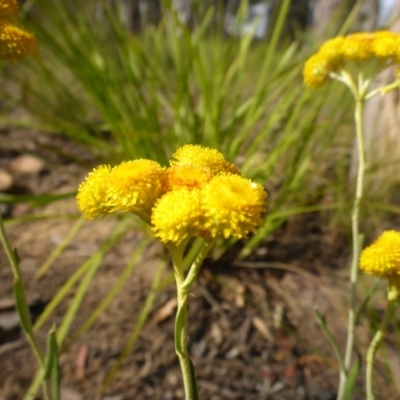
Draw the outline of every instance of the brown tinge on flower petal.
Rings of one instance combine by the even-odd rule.
[[[17,0],[0,0],[0,20],[5,20],[12,21],[18,19],[19,7]]]
[[[227,174],[221,174],[212,179],[208,185],[202,191],[202,206],[204,218],[203,227],[214,237],[222,235],[226,238],[233,237],[241,238],[247,236],[249,232],[256,232],[258,227],[263,225],[262,215],[266,210],[266,202],[267,194],[262,186],[250,180],[237,175]]]
[[[222,153],[221,153],[215,149],[208,148],[198,145],[184,145],[177,150],[173,155],[173,158],[170,162],[171,166],[189,164],[193,164],[199,166],[208,168],[214,176],[222,172],[225,172],[235,174],[239,174],[239,172],[235,166],[235,165],[226,161]]]
[[[202,188],[212,177],[212,173],[210,169],[206,167],[201,166],[192,164],[184,164],[182,165],[174,165],[167,169],[166,174],[166,190],[168,191],[177,189],[181,188],[185,188],[189,190]]]
[[[6,22],[0,20],[0,59],[4,60],[13,61],[19,60],[33,55],[37,49],[37,43],[33,34]]]
[[[391,230],[383,232],[381,236],[373,243],[362,251],[360,258],[360,267],[365,273],[390,279],[393,276],[400,276],[400,232]]]
[[[183,241],[193,236],[198,236],[201,223],[200,190],[194,190],[178,189],[167,193],[156,203],[153,209],[151,219],[153,232],[162,242],[166,243],[171,242],[178,246]]]

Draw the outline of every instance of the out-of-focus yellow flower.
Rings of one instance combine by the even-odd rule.
[[[335,70],[340,67],[343,62],[343,46],[345,45],[346,41],[343,36],[339,36],[332,39],[327,40],[321,47],[317,54],[318,54],[329,64],[331,68]]]
[[[317,88],[321,86],[328,80],[331,70],[331,66],[328,61],[326,57],[322,56],[319,54],[315,54],[306,61],[303,71],[303,75],[304,81],[307,85],[313,88]]]
[[[360,267],[365,273],[389,279],[398,279],[400,275],[400,232],[390,230],[388,231],[384,231],[378,239],[362,251],[360,258]]]
[[[156,201],[164,192],[165,168],[161,167],[157,162],[145,159],[140,159],[121,163],[113,168],[110,173],[108,187],[108,202],[114,211],[118,210],[124,212],[133,212],[143,217],[145,214],[148,220],[150,217],[150,212]]]
[[[241,238],[247,236],[249,232],[256,232],[257,228],[263,225],[262,215],[266,210],[266,202],[267,194],[262,186],[250,180],[237,175],[227,174],[222,174],[213,178],[206,187],[202,190],[202,206],[204,217],[204,228],[209,231],[212,237],[223,236],[226,238],[233,237]]]
[[[19,6],[17,2],[17,0],[0,0],[0,20],[5,20],[12,21],[17,19],[18,18],[19,10]]]
[[[346,61],[351,61],[359,64],[364,61],[373,58],[383,60],[387,59],[391,62],[400,63],[400,35],[396,33],[388,31],[381,31],[377,32],[364,32],[351,34],[345,37],[336,37],[325,42],[321,47],[318,52],[309,58],[306,62],[303,71],[304,82],[310,87],[317,88],[323,85],[329,77],[331,73],[335,73],[345,68]]]
[[[4,21],[0,21],[0,60],[16,61],[33,55],[37,49],[37,43],[33,34],[9,23]]]
[[[194,190],[178,189],[167,193],[157,202],[153,210],[151,219],[153,232],[162,242],[166,243],[171,242],[178,246],[185,240],[193,236],[197,236],[200,234],[199,230],[201,226],[202,214],[200,204],[200,190]]]
[[[375,34],[368,32],[361,32],[348,35],[343,42],[341,49],[344,58],[350,60],[357,61],[357,62],[365,60],[369,58],[374,57],[374,50]]]
[[[206,167],[193,164],[186,164],[180,165],[176,164],[167,169],[166,174],[166,187],[167,191],[181,188],[185,188],[189,190],[195,189],[199,189],[205,185],[212,178],[212,173],[210,169]]]
[[[99,215],[103,216],[111,212],[111,208],[109,204],[108,186],[110,171],[111,170],[110,166],[103,165],[96,168],[91,172],[90,172],[85,181],[80,184],[77,195],[77,201],[78,209],[84,214],[85,218],[90,220]]]
[[[376,40],[374,42],[374,53],[376,57],[381,58],[394,58],[398,64],[400,56],[400,35],[396,33],[388,31],[379,31],[375,33]]]
[[[234,174],[239,174],[239,172],[235,166],[235,165],[226,161],[222,153],[221,153],[215,149],[208,148],[198,145],[184,145],[177,150],[173,155],[173,158],[170,162],[171,166],[188,164],[192,164],[208,168],[214,176],[222,172],[226,172]]]

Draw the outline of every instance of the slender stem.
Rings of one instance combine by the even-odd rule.
[[[343,398],[349,372],[351,365],[354,343],[356,320],[356,287],[358,275],[358,267],[360,251],[359,228],[359,211],[363,193],[363,185],[365,169],[365,156],[363,126],[363,115],[365,99],[365,92],[368,87],[360,85],[360,90],[358,90],[356,98],[355,118],[358,154],[358,166],[356,188],[356,192],[354,200],[351,220],[352,222],[352,238],[353,246],[352,259],[350,273],[350,300],[348,316],[348,320],[347,339],[344,360],[344,368],[340,372],[340,379],[337,400],[342,400]]]
[[[398,304],[399,294],[396,288],[389,289],[388,302],[383,319],[378,330],[375,335],[372,341],[368,350],[367,356],[366,377],[366,386],[367,400],[376,400],[373,392],[373,367],[376,353],[381,343],[386,331],[389,320],[391,319]]]
[[[183,246],[174,247],[169,245],[169,250],[171,254],[173,262],[177,291],[178,308],[175,323],[175,350],[179,359],[183,378],[185,397],[186,400],[197,400],[197,389],[194,375],[188,351],[187,342],[188,344],[187,319],[187,297],[188,293],[187,289],[181,290],[184,282],[183,257]]]
[[[7,235],[5,231],[2,217],[0,212],[0,241],[4,249],[12,270],[14,279],[14,292],[16,304],[16,308],[19,316],[22,328],[41,369],[43,370],[45,366],[45,358],[41,349],[33,332],[29,309],[26,298],[22,277],[19,266],[19,262],[17,254],[13,249],[10,243]],[[49,399],[48,383],[44,381],[42,383],[44,398]]]

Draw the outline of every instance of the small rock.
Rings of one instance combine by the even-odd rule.
[[[11,188],[11,187],[13,184],[13,179],[11,175],[6,171],[4,169],[0,169],[0,191],[6,191]]]
[[[83,399],[83,395],[82,395],[75,390],[71,388],[67,387],[62,387],[61,390],[61,398],[65,400],[81,400]]]
[[[21,155],[11,161],[10,166],[10,170],[15,173],[19,174],[34,175],[42,171],[45,167],[44,162],[40,159],[34,156],[30,155]]]

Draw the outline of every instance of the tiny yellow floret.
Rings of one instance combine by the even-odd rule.
[[[360,267],[365,273],[389,279],[396,278],[400,275],[400,232],[390,230],[388,231],[384,231],[378,239],[362,251],[360,258]]]
[[[90,172],[84,182],[80,184],[77,195],[77,204],[78,208],[83,214],[85,218],[91,220],[99,215],[104,216],[112,211],[109,204],[108,185],[109,178],[111,167],[106,165],[101,165]]]
[[[20,28],[8,23],[9,22],[0,21],[0,60],[16,61],[33,55],[37,49],[37,43],[33,34]]]
[[[222,172],[227,172],[235,174],[239,174],[239,172],[235,166],[235,165],[226,161],[222,153],[221,153],[215,149],[208,148],[198,145],[184,145],[177,150],[173,155],[172,159],[170,162],[171,166],[177,165],[192,164],[208,168],[214,176]]]
[[[14,21],[18,18],[19,10],[19,6],[17,2],[17,0],[0,0],[0,20]]]
[[[167,193],[158,201],[153,209],[151,221],[153,233],[164,243],[171,242],[176,245],[180,244],[185,240],[193,236],[198,236],[202,218],[200,203],[200,190],[195,190],[178,189]]]
[[[250,180],[237,175],[227,174],[220,174],[212,179],[202,192],[202,206],[204,218],[204,229],[210,232],[211,237],[222,236],[226,238],[233,237],[241,238],[247,236],[249,232],[255,233],[258,227],[263,225],[262,215],[266,210],[266,202],[267,194],[262,186]]]

